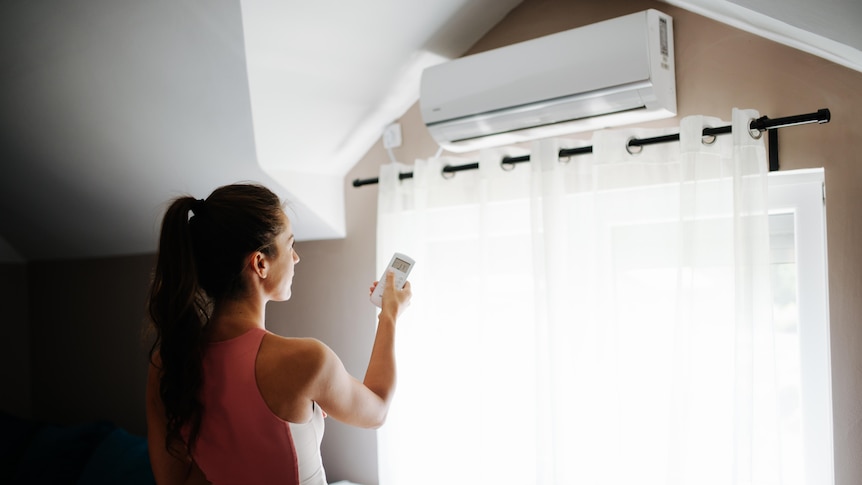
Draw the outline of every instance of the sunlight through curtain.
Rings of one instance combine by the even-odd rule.
[[[747,124],[759,114],[749,110],[733,110],[733,135],[704,140],[701,129],[729,124],[701,115],[684,118],[678,130],[611,130],[594,133],[592,154],[559,161],[559,148],[576,146],[575,140],[540,140],[530,146],[531,163],[504,170],[502,156],[525,154],[513,148],[482,151],[478,170],[441,178],[441,167],[466,161],[446,158],[418,160],[412,168],[391,164],[380,169],[377,263],[382,268],[395,250],[415,257],[413,306],[398,327],[399,388],[387,423],[378,434],[381,485],[458,484],[792,484],[782,477],[772,332],[766,163],[763,141],[750,135]],[[626,151],[627,140],[680,132],[680,142],[646,146],[638,154]],[[398,172],[413,170],[414,179],[398,181]]]

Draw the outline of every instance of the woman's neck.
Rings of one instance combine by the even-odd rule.
[[[226,340],[241,335],[250,330],[256,328],[265,329],[264,303],[249,299],[238,299],[220,302],[215,305],[208,325],[209,341],[217,341]]]

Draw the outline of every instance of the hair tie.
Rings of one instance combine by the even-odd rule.
[[[192,201],[191,208],[192,212],[196,215],[201,215],[205,210],[204,205],[206,201],[203,199],[197,199]]]

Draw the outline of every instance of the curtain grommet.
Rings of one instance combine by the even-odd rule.
[[[704,145],[710,145],[714,144],[718,136],[714,135],[702,135],[701,142]]]
[[[643,150],[643,145],[631,145],[631,142],[638,139],[634,137],[630,137],[626,143],[626,151],[631,155],[635,155],[640,154]]]
[[[755,117],[749,119],[748,128],[749,134],[753,140],[759,140],[762,136],[762,135],[765,130],[755,129],[757,128],[753,129],[751,127],[752,122],[756,121]]]
[[[454,178],[455,174],[455,172],[450,172],[446,170],[446,169],[450,167],[450,165],[445,165],[441,171],[441,174],[442,178],[448,180]]]
[[[506,156],[501,159],[500,164],[501,170],[506,171],[511,171],[515,169],[516,164],[510,161],[509,160],[510,157]]]

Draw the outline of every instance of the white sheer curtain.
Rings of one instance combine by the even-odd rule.
[[[758,113],[748,110],[733,110],[733,135],[704,140],[701,129],[729,123],[698,115],[683,119],[679,130],[618,130],[594,133],[592,154],[559,161],[558,151],[574,142],[545,139],[530,146],[531,162],[505,171],[499,161],[515,149],[483,151],[478,170],[441,178],[441,167],[466,161],[442,159],[418,160],[412,168],[392,164],[380,170],[377,266],[385,265],[394,250],[408,253],[417,260],[411,279],[415,289],[414,305],[398,329],[399,389],[387,424],[378,433],[381,485],[442,484],[777,484],[782,482],[770,295],[766,165],[763,142],[749,134],[748,124]],[[651,145],[632,155],[625,149],[629,137],[642,138],[680,132],[680,142]],[[413,170],[413,180],[398,181],[397,172]]]

